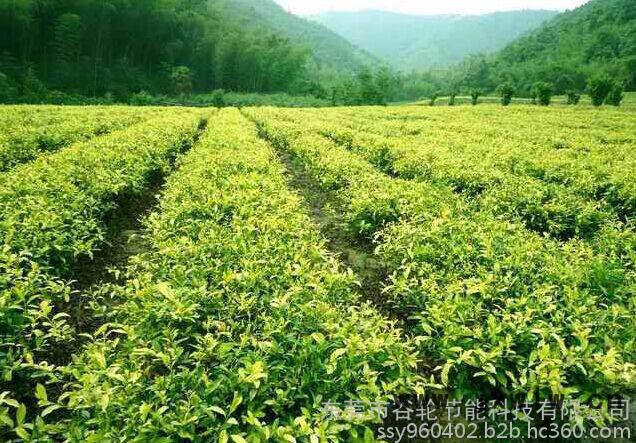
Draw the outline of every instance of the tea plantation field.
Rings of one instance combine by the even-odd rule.
[[[636,113],[631,109],[486,105],[442,107],[409,106],[314,109],[256,108],[173,108],[0,106],[0,441],[217,441],[222,443],[376,441],[381,423],[371,413],[325,416],[325,405],[374,404],[416,395],[439,395],[459,399],[542,401],[548,399],[569,399],[596,406],[601,415],[581,426],[611,422],[611,398],[634,396],[636,383]]]

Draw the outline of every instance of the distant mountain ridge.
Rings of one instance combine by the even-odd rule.
[[[312,16],[309,18],[323,25],[369,53],[390,63],[394,68],[405,71],[447,67],[473,54],[496,52],[517,38],[534,29],[557,15],[557,11],[535,10],[513,11],[471,16],[451,15],[423,16],[402,14],[382,11],[369,10],[358,12],[330,12]]]
[[[278,33],[286,37],[295,44],[303,45],[312,50],[314,58],[319,66],[339,71],[355,71],[366,65],[372,65],[380,63],[378,59],[326,27],[314,21],[297,16],[286,11],[279,5],[272,0],[219,0],[226,3],[227,9],[238,19],[243,19],[247,27],[254,26],[255,23]]]

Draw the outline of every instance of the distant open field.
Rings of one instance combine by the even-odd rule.
[[[365,406],[419,393],[488,400],[597,399],[601,421],[609,417],[607,398],[634,392],[636,377],[636,112],[636,95],[630,93],[623,108],[503,106],[491,104],[449,107],[404,106],[308,109],[270,108],[176,108],[0,106],[0,409],[0,440],[153,441],[197,440],[241,443],[263,441],[375,441],[381,421],[369,414],[325,416],[324,404],[345,406],[354,400]]]

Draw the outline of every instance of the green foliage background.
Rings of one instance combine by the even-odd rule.
[[[86,96],[103,103],[118,102],[137,103],[134,94],[156,97],[146,101],[161,103],[157,96],[179,97],[182,103],[190,93],[208,94],[218,89],[238,93],[283,93],[314,98],[285,100],[282,104],[316,106],[315,98],[322,105],[356,105],[419,100],[425,97],[446,96],[453,92],[465,95],[476,88],[489,95],[505,82],[513,85],[518,97],[531,97],[536,82],[550,84],[555,95],[587,92],[589,79],[606,74],[628,91],[636,89],[636,3],[632,0],[594,0],[573,11],[560,14],[529,33],[523,34],[555,14],[544,11],[526,11],[471,17],[438,16],[425,18],[375,13],[360,13],[335,20],[326,16],[319,18],[344,36],[339,35],[320,24],[286,12],[272,0],[166,0],[162,1],[92,0],[19,0],[0,2],[0,102],[59,103],[87,103]],[[371,37],[368,31],[373,23],[383,25]],[[177,85],[173,77],[178,73],[188,73]],[[495,54],[511,37],[523,35]],[[355,46],[355,42],[369,49],[375,56]]]

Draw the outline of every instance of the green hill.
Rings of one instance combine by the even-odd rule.
[[[585,5],[560,15],[529,34],[513,42],[491,58],[474,58],[466,62],[463,67],[465,71],[462,82],[490,89],[506,79],[516,84],[520,91],[527,92],[535,81],[548,81],[554,84],[557,93],[562,93],[568,89],[584,90],[587,77],[597,72],[607,72],[614,77],[625,81],[627,88],[636,89],[636,0],[593,0]]]
[[[52,1],[22,0],[18,1],[0,1],[0,101],[10,101],[16,98],[37,101],[50,95],[47,91],[84,96],[113,96],[117,99],[126,99],[131,94],[144,90],[153,93],[179,93],[191,90],[205,92],[220,88],[242,92],[269,92],[314,93],[322,76],[329,75],[351,74],[365,65],[377,63],[376,59],[319,24],[289,14],[271,0],[164,0],[160,1],[96,0]]]
[[[315,21],[322,24],[370,53],[391,63],[394,68],[404,71],[446,67],[463,59],[472,54],[498,51],[511,41],[555,16],[558,12],[539,10],[501,12],[477,16],[466,16],[450,15],[428,16],[408,15],[379,11],[345,12],[329,12],[310,17]]]
[[[321,24],[297,16],[287,12],[272,0],[220,0],[226,4],[227,10],[236,18],[240,20],[248,27],[252,26],[256,23],[286,37],[291,41],[311,49],[314,58],[320,67],[354,72],[363,66],[378,63],[378,59],[355,46],[347,40]]]

